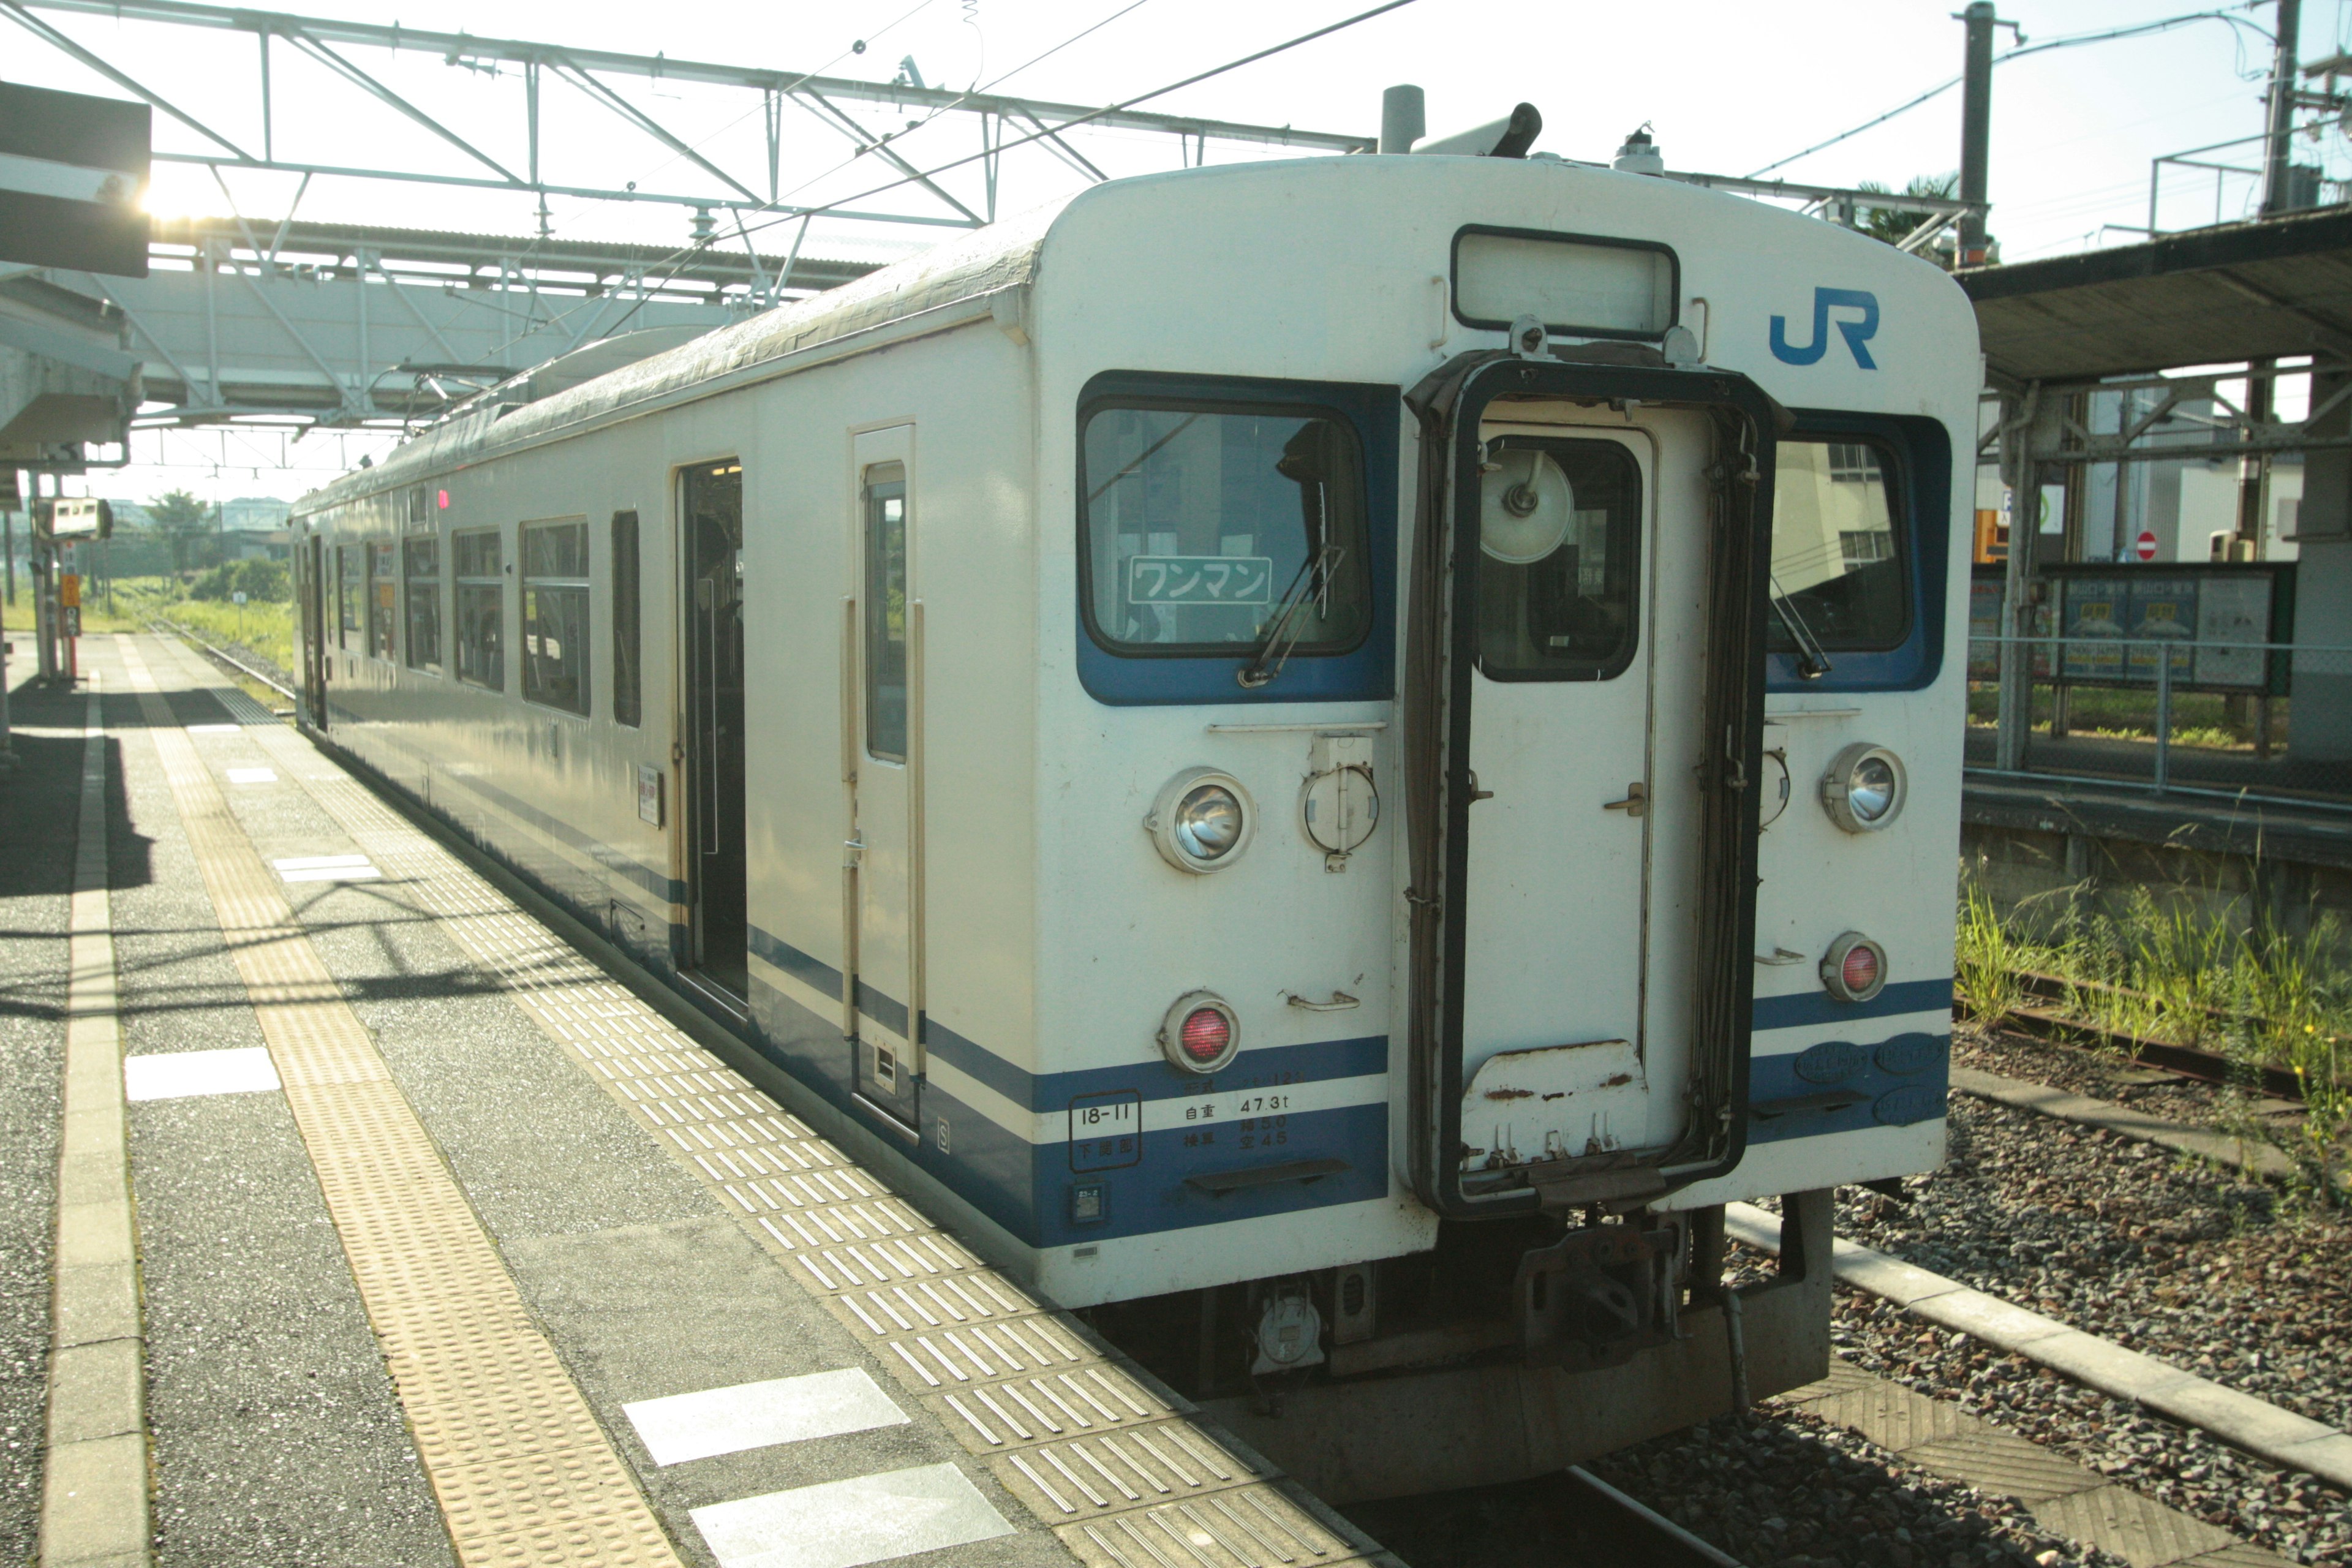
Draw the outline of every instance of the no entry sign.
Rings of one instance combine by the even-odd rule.
[[[2137,537],[2135,544],[2135,553],[2137,560],[2144,563],[2155,561],[2158,553],[2158,538],[2152,531],[2143,530]]]

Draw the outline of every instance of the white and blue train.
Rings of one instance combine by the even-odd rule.
[[[590,921],[719,1023],[829,1131],[961,1225],[974,1244],[1333,1498],[1392,1495],[1547,1469],[1819,1374],[1828,1350],[1827,1190],[1934,1168],[1942,1155],[1962,731],[1965,554],[1979,363],[1969,306],[1937,268],[1847,230],[1679,182],[1541,159],[1364,155],[1208,168],[1108,183],[810,299],[588,378],[562,361],[506,385],[299,506],[308,724]],[[1786,1217],[1780,1277],[1727,1303],[1721,1205],[1778,1195]]]

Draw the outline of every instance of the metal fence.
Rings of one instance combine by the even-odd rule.
[[[2191,800],[2221,798],[2331,812],[2352,812],[2352,647],[2300,643],[2040,635],[2021,637],[1970,637],[1966,759],[1969,772],[1990,777],[2088,784]],[[2001,686],[2004,669],[2027,688],[2002,730]]]

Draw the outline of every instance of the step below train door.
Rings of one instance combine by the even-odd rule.
[[[1627,1196],[1664,1189],[1654,1169],[1683,1135],[1689,1108],[1694,899],[1697,871],[1697,749],[1702,678],[1709,429],[1698,413],[1512,397],[1487,405],[1465,460],[1475,463],[1476,537],[1471,584],[1456,586],[1455,658],[1469,660],[1466,787],[1459,791],[1462,882],[1460,1181],[1465,1194],[1536,1188]]]
[[[844,919],[849,927],[844,1012],[852,1043],[854,1097],[889,1131],[909,1139],[917,1135],[923,1069],[921,940],[921,605],[914,595],[913,426],[897,426],[854,436],[852,592],[845,601],[844,658],[845,759],[850,818]]]

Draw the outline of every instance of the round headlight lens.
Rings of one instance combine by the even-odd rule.
[[[1230,852],[1240,840],[1244,824],[1243,807],[1234,793],[1219,784],[1202,784],[1184,795],[1175,809],[1172,833],[1184,853],[1202,861],[1214,861]]]
[[[1894,768],[1885,757],[1875,755],[1864,757],[1852,771],[1847,780],[1847,795],[1849,807],[1859,821],[1876,823],[1894,807],[1898,788]]]
[[[1178,870],[1202,875],[1221,871],[1243,860],[1255,835],[1255,811],[1249,792],[1236,777],[1221,770],[1202,767],[1181,771],[1164,784],[1143,824],[1161,857]]]
[[[1840,750],[1820,782],[1821,804],[1837,826],[1851,834],[1868,834],[1886,827],[1901,815],[1907,792],[1906,771],[1900,758],[1889,749],[1868,743],[1856,743]]]

